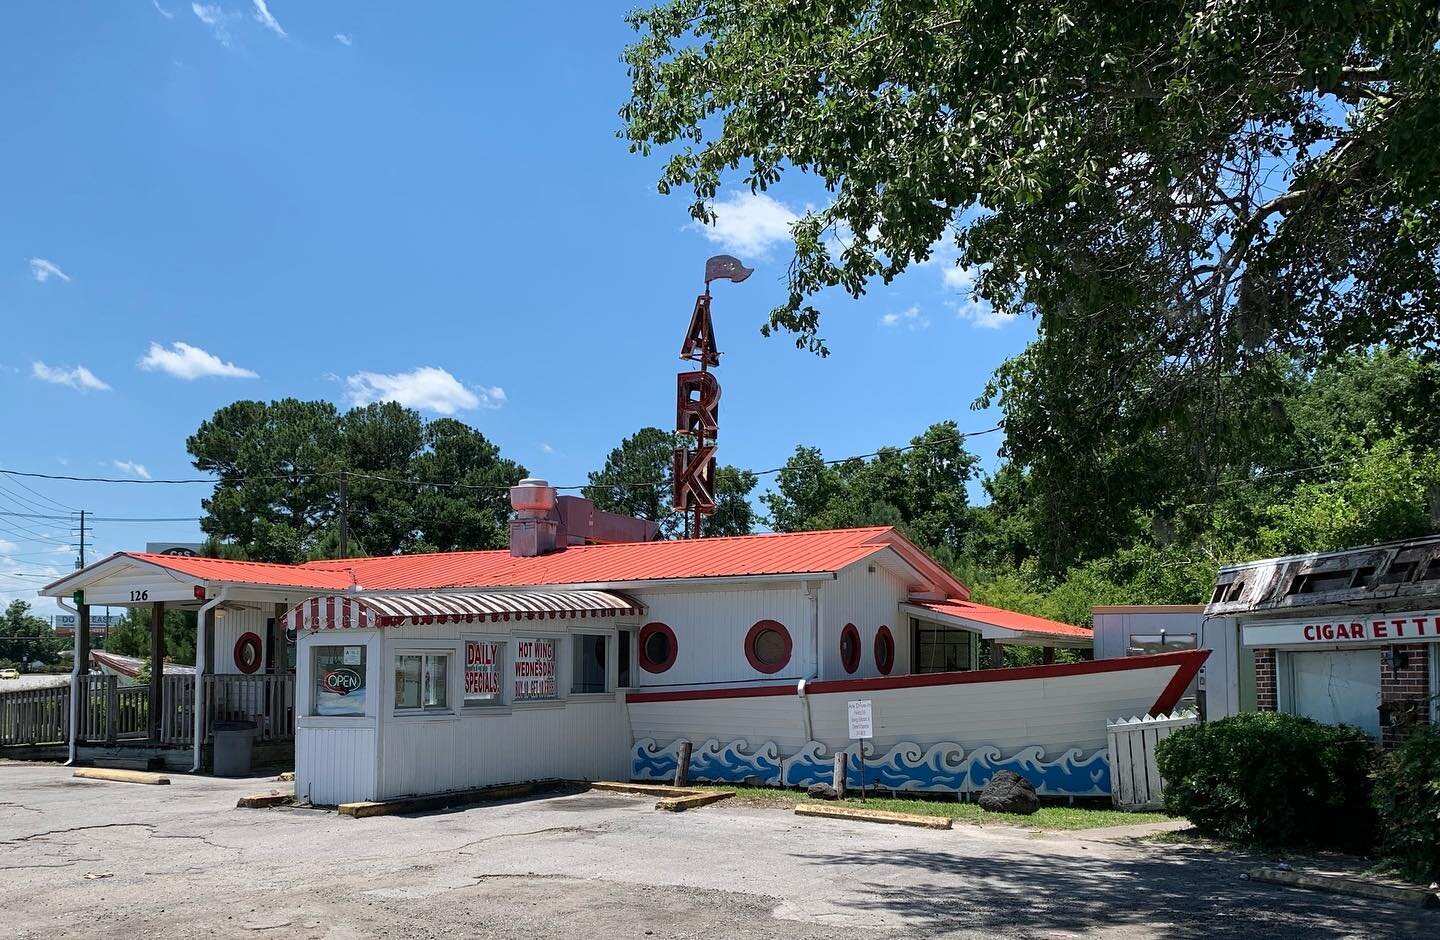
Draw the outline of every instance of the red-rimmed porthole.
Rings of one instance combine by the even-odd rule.
[[[895,655],[895,646],[893,634],[887,625],[880,625],[875,638],[874,653],[876,667],[882,675],[889,675],[894,665]]]
[[[858,668],[861,658],[861,638],[858,630],[853,623],[847,623],[841,631],[839,651],[842,666],[847,674],[853,674]]]
[[[660,622],[652,622],[642,626],[637,638],[639,664],[646,671],[652,673],[663,673],[672,667],[677,658],[678,646],[674,632],[668,625]]]
[[[744,641],[745,654],[752,668],[762,673],[773,674],[783,669],[790,662],[793,646],[791,637],[784,625],[774,620],[765,619],[757,622],[749,629]]]
[[[263,661],[263,652],[260,636],[253,632],[246,632],[239,637],[234,648],[234,664],[241,673],[248,674],[253,674],[259,669]]]

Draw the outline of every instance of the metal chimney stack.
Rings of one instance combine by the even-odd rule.
[[[556,512],[556,490],[543,479],[527,478],[510,488],[510,497],[515,516],[509,521],[509,536],[510,552],[513,557],[535,557],[563,549],[558,538],[558,521]]]

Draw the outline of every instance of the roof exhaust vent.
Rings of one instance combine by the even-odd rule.
[[[534,557],[564,549],[558,538],[558,520],[555,516],[556,490],[543,479],[527,478],[510,488],[510,498],[515,514],[509,523],[510,554],[514,557]]]

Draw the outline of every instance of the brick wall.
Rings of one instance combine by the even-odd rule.
[[[1266,648],[1254,650],[1256,697],[1256,707],[1258,711],[1278,711],[1278,695],[1276,683],[1276,655],[1274,650]]]
[[[1388,648],[1389,662],[1382,655],[1381,674],[1381,693],[1382,715],[1394,714],[1398,717],[1414,715],[1421,721],[1428,721],[1428,698],[1432,691],[1429,687],[1429,666],[1430,644],[1393,645]],[[1391,727],[1389,721],[1382,722],[1382,743],[1388,747],[1396,745],[1404,739],[1407,723],[1402,719],[1400,727]],[[1406,661],[1402,669],[1400,662],[1403,657]]]

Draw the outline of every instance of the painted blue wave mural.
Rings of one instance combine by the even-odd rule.
[[[1067,750],[1054,760],[1046,760],[1044,749],[1033,745],[1003,758],[997,747],[983,746],[966,752],[960,745],[946,742],[929,746],[903,741],[882,755],[867,754],[864,763],[865,785],[899,791],[930,792],[978,792],[999,770],[1013,770],[1031,781],[1039,794],[1050,796],[1104,796],[1110,793],[1110,771],[1107,752],[1098,750],[1086,757],[1080,749]],[[749,780],[772,785],[799,786],[832,782],[834,756],[822,742],[810,741],[793,755],[782,759],[777,745],[769,741],[750,751],[743,740],[724,745],[711,738],[692,750],[688,776],[695,781],[740,783]],[[643,780],[673,780],[679,741],[660,746],[651,738],[636,742],[632,755],[632,777]],[[850,748],[846,768],[847,786],[858,787],[862,779],[858,751]]]

